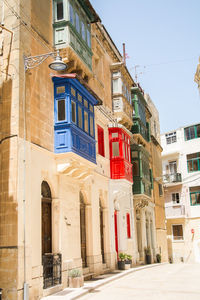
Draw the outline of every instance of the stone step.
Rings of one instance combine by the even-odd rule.
[[[108,267],[104,268],[103,269],[103,274],[107,274],[111,272],[110,268],[106,268]]]
[[[90,280],[94,277],[94,273],[88,273],[83,275],[84,277],[84,281],[86,281]]]

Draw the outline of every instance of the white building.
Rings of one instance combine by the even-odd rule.
[[[176,130],[161,135],[161,144],[163,148],[162,158],[163,168],[163,178],[165,197],[165,208],[167,223],[168,249],[169,255],[169,259],[175,262],[200,262],[200,124],[196,124],[186,127],[182,127]]]

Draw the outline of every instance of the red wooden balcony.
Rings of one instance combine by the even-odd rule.
[[[110,162],[111,178],[114,179],[125,179],[131,182],[133,181],[132,171],[132,167],[130,153],[130,136],[127,132],[127,131],[120,127],[110,127],[109,130],[109,134],[110,156]]]

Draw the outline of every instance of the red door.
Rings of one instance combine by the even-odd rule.
[[[115,248],[118,256],[118,234],[117,219],[117,211],[115,210],[114,214],[114,218],[115,232]]]

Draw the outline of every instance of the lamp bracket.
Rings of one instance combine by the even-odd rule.
[[[24,54],[24,63],[25,71],[29,70],[27,69],[32,69],[38,66],[42,63],[49,57],[50,57],[50,56],[55,58],[57,54],[57,52],[49,52],[51,53],[41,54],[43,55],[31,56],[25,56]]]

